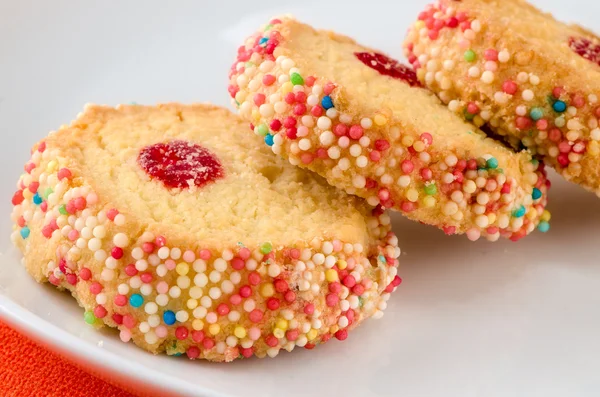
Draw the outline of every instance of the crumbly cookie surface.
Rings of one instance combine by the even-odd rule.
[[[367,199],[370,204],[398,210],[411,219],[439,227],[449,234],[464,233],[473,241],[483,237],[495,242],[501,236],[518,240],[537,228],[547,232],[550,215],[545,209],[549,184],[542,164],[526,153],[517,153],[488,138],[478,129],[447,110],[434,95],[421,87],[416,75],[411,69],[374,50],[360,45],[350,38],[330,32],[317,30],[288,17],[271,20],[241,46],[230,73],[229,93],[241,116],[250,122],[250,126],[275,153],[287,158],[292,164],[309,169],[325,177],[330,184]]]
[[[88,106],[71,125],[62,127],[35,146],[13,199],[14,242],[23,252],[26,269],[38,282],[49,282],[61,289],[69,290],[85,310],[84,321],[96,327],[117,327],[124,342],[130,341],[151,352],[221,361],[254,356],[276,356],[281,349],[312,348],[334,337],[344,341],[350,330],[369,317],[380,318],[391,292],[399,285],[397,238],[392,234],[389,216],[381,209],[330,187],[324,180],[277,158],[242,131],[242,122],[226,110],[208,105],[167,104],[156,107],[138,106]]]
[[[591,32],[578,26],[564,24],[522,0],[473,0],[455,1],[443,0],[427,7],[409,31],[405,44],[406,53],[417,72],[420,81],[437,94],[450,110],[472,120],[479,126],[486,124],[496,134],[502,136],[514,147],[525,147],[568,179],[600,195],[600,129],[598,125],[600,114],[600,38]]]

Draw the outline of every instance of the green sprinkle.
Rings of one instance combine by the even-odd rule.
[[[269,132],[269,130],[266,124],[260,124],[257,128],[257,134],[261,136],[266,136]]]
[[[59,207],[59,212],[63,215],[68,215],[68,212],[66,210],[66,206],[64,204]]]
[[[433,195],[437,194],[437,188],[434,182],[430,184],[426,184],[424,190],[427,195]]]
[[[88,311],[86,311],[84,315],[84,319],[86,323],[91,325],[95,323],[96,322],[96,318],[94,314],[92,312]]]
[[[302,85],[304,84],[304,80],[300,74],[296,73],[292,73],[292,74],[290,77],[290,79],[293,85]]]
[[[260,248],[261,253],[265,254],[265,255],[270,253],[271,252],[273,248],[271,243],[269,242],[265,242],[267,243],[263,243]]]
[[[249,61],[247,63],[246,61],[245,68],[250,68],[255,66],[255,64],[253,62]]]
[[[267,24],[264,30],[265,32],[270,30],[274,27],[273,26],[272,24],[268,24],[268,26]]]
[[[470,113],[465,109],[463,113],[464,113],[464,118],[469,121],[472,121],[475,117],[475,115]]]
[[[543,118],[544,114],[543,109],[541,108],[535,107],[537,108],[533,108],[530,112],[530,117],[535,121],[537,121]]]
[[[363,298],[359,296],[358,298],[359,302],[359,307],[361,307],[362,308],[364,303],[364,299]]]
[[[473,62],[475,61],[477,57],[476,53],[472,50],[471,49],[467,51],[466,51],[464,55],[464,59],[468,62]]]
[[[43,195],[44,199],[48,200],[49,195],[53,193],[53,189],[52,188],[48,188],[44,191]]]
[[[543,221],[541,222],[540,222],[538,226],[538,230],[544,233],[548,232],[550,228],[550,226],[548,222]]]
[[[487,160],[486,165],[488,169],[495,169],[499,166],[497,158],[491,157],[491,158]]]

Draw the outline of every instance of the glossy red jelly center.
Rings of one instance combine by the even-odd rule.
[[[595,63],[600,66],[600,43],[596,42],[586,38],[576,37],[571,37],[569,41],[570,48],[576,53],[586,59],[590,61]]]
[[[362,52],[358,52],[354,55],[364,64],[379,72],[380,74],[392,77],[392,78],[399,79],[414,87],[421,87],[421,85],[414,70],[407,66],[402,64],[397,61],[379,53]]]
[[[161,143],[149,146],[141,150],[138,159],[138,163],[150,176],[163,182],[165,186],[172,188],[187,188],[191,186],[201,187],[224,177],[224,170],[217,157],[204,147],[187,141],[176,140],[166,143]]]

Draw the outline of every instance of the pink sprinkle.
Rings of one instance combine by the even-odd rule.
[[[297,130],[295,127],[291,127],[286,129],[286,137],[292,140],[295,140],[297,137]]]
[[[258,93],[254,95],[254,102],[256,106],[260,106],[260,105],[264,104],[266,99],[264,94]]]
[[[136,275],[138,272],[134,264],[130,264],[125,267],[125,272],[128,276],[132,277]]]
[[[270,129],[273,131],[278,131],[281,129],[282,125],[281,121],[277,119],[273,119],[270,124]]]
[[[70,170],[66,168],[63,168],[59,170],[57,175],[59,180],[68,179],[70,180],[72,178],[72,174]]]
[[[275,76],[274,76],[270,74],[267,74],[263,76],[263,80],[262,81],[265,86],[269,86],[273,84],[276,80]]]
[[[312,87],[314,84],[316,80],[317,79],[313,76],[307,76],[309,77],[305,78],[305,85],[309,87]]]
[[[148,272],[143,272],[140,277],[143,283],[151,283],[153,279],[153,278],[152,274]]]
[[[291,303],[295,301],[296,299],[296,294],[294,291],[290,290],[289,290],[284,294],[284,298],[286,302]]]
[[[189,347],[186,353],[189,359],[194,360],[200,356],[200,350],[199,348],[195,346],[190,346],[192,347]]]
[[[201,343],[204,339],[205,337],[205,333],[202,331],[193,331],[192,333],[192,337],[193,341],[197,343]]]
[[[336,240],[338,239],[334,240],[333,239],[332,245],[333,243],[333,251],[335,252],[339,252],[342,250],[343,246],[343,245],[340,240]]]
[[[313,314],[315,309],[314,304],[310,303],[304,307],[304,313],[308,315],[312,315]]]
[[[168,270],[174,270],[176,266],[176,265],[175,261],[171,259],[167,259],[165,262],[165,266],[166,266]]]
[[[123,316],[123,325],[130,329],[136,326],[136,320],[129,314],[127,314]]]
[[[572,148],[572,150],[574,153],[581,154],[585,152],[586,148],[586,143],[582,141],[576,141]]]
[[[60,281],[57,277],[55,277],[53,273],[50,273],[49,277],[49,282],[54,285],[57,286],[59,286],[61,282]]]
[[[568,166],[570,162],[568,156],[569,155],[565,153],[561,153],[557,158],[558,163],[563,167],[567,167]]]
[[[114,322],[118,325],[122,325],[123,321],[123,315],[122,315],[118,313],[113,313],[113,314],[111,317]]]
[[[120,294],[115,296],[114,301],[115,305],[121,307],[126,305],[127,303],[127,297],[124,295],[120,295]]]
[[[251,251],[248,248],[244,247],[239,250],[238,255],[241,259],[245,260],[249,259],[251,255]]]
[[[428,181],[432,179],[433,175],[432,170],[428,168],[424,168],[420,170],[421,178],[422,176],[423,180]]]
[[[218,305],[216,310],[219,315],[224,316],[228,314],[229,314],[230,310],[229,306],[227,304],[223,303],[222,303]]]
[[[252,285],[257,285],[260,283],[261,279],[261,277],[259,273],[255,271],[254,271],[250,273],[248,277],[248,282]]]
[[[168,283],[164,281],[160,281],[157,285],[156,288],[158,293],[165,294],[167,293],[169,289],[169,285]]]
[[[199,255],[201,259],[205,260],[205,261],[210,259],[211,257],[211,252],[209,251],[210,250],[204,249],[200,251]]]
[[[213,348],[215,344],[215,342],[210,338],[205,338],[202,343],[204,348],[207,350],[209,350]]]
[[[163,236],[158,236],[157,238],[156,236],[155,242],[156,246],[161,247],[165,246],[166,244],[166,238]]]
[[[351,275],[347,275],[342,281],[342,282],[346,287],[351,288],[355,285],[356,285],[356,279]]]
[[[369,159],[374,162],[378,162],[381,158],[381,154],[379,151],[375,150],[373,152],[372,150],[370,154],[369,155]]]
[[[72,273],[68,273],[70,274],[66,274],[66,279],[68,283],[72,285],[76,285],[78,280],[76,275]]]
[[[300,257],[300,250],[294,248],[290,250],[290,257],[293,259],[298,260]]]
[[[40,208],[44,213],[47,212],[48,206],[48,204],[45,200],[40,206]]]
[[[284,99],[286,103],[290,105],[294,104],[296,99],[294,93],[291,92],[287,94],[286,95]]]
[[[299,93],[298,91],[295,95],[296,102],[301,103],[305,103],[307,99],[307,96],[305,92],[301,91]]]
[[[253,309],[249,314],[249,319],[254,323],[258,323],[262,321],[264,314],[261,310],[257,309]]]
[[[390,197],[390,193],[388,189],[384,188],[383,188],[379,190],[378,195],[378,196],[381,201],[385,201],[389,199]]]
[[[446,25],[450,28],[454,28],[458,27],[459,23],[458,19],[454,17],[450,17],[446,22]]]
[[[502,86],[503,92],[507,93],[505,94],[513,95],[517,92],[518,88],[518,86],[514,81],[510,80],[506,80],[503,84]]]
[[[87,202],[85,198],[81,197],[79,197],[74,200],[74,205],[77,210],[80,211],[84,210],[87,206]]]
[[[74,214],[76,211],[75,205],[73,200],[72,200],[68,202],[65,207],[66,211],[70,214]]]
[[[41,142],[38,146],[37,150],[41,153],[43,153],[46,149],[47,146],[45,141],[43,142]]]
[[[31,193],[36,193],[39,188],[39,182],[31,182],[28,188]]]
[[[90,292],[95,295],[99,294],[102,290],[102,285],[97,282],[93,282],[90,286]]]
[[[571,151],[571,146],[568,141],[563,141],[559,143],[558,148],[561,153],[570,153]]]
[[[579,94],[576,94],[573,98],[573,105],[577,108],[582,108],[584,105],[585,107],[585,100],[583,96]]]
[[[348,127],[345,124],[341,123],[335,126],[333,130],[334,134],[339,137],[344,136],[346,135],[348,131]]]
[[[296,341],[299,335],[299,331],[296,329],[292,329],[294,330],[288,330],[286,333],[286,338],[290,341]]]
[[[124,254],[123,249],[119,247],[113,247],[111,251],[111,255],[113,258],[118,260],[122,258]]]
[[[436,40],[439,36],[439,31],[437,30],[433,30],[433,29],[428,32],[428,37],[432,40]]]
[[[246,285],[244,286],[242,286],[239,291],[239,295],[244,298],[251,296],[252,292],[252,290],[250,286]]]
[[[515,121],[516,127],[520,130],[524,130],[530,128],[532,123],[531,121],[528,117],[520,116],[518,117],[517,117]]]
[[[365,287],[361,284],[356,284],[352,289],[352,291],[355,295],[360,296],[365,292]]]
[[[190,263],[194,262],[196,257],[194,252],[190,250],[188,250],[184,252],[183,256],[183,260],[186,262]]]
[[[387,140],[383,139],[380,139],[375,141],[375,149],[381,152],[387,150],[390,146],[389,142]]]
[[[285,118],[283,122],[283,126],[286,128],[290,128],[295,127],[297,123],[297,119],[291,116],[289,116]]]
[[[98,197],[96,193],[89,193],[87,197],[87,201],[88,205],[95,205],[98,201]]]
[[[411,212],[415,210],[416,208],[416,204],[412,202],[408,201],[403,201],[401,204],[401,210],[405,212]]]
[[[314,105],[311,110],[311,114],[315,117],[319,117],[323,115],[323,108],[317,105]]]
[[[231,296],[229,300],[232,305],[238,305],[242,302],[242,298],[239,294],[235,294]]]
[[[86,281],[90,280],[92,275],[90,269],[83,267],[79,272],[79,276],[82,280]]]
[[[544,119],[541,119],[536,122],[536,128],[541,131],[543,131],[547,129],[549,125],[548,121]]]
[[[474,102],[470,102],[467,106],[467,111],[471,114],[478,114],[480,109],[479,108]]]
[[[328,307],[333,307],[337,305],[339,301],[339,297],[336,294],[332,293],[328,293],[326,297],[326,303]]]
[[[301,160],[303,164],[310,164],[313,162],[314,158],[314,156],[310,153],[303,153],[301,156]]]
[[[324,85],[326,86],[323,87],[323,91],[325,95],[330,95],[333,91],[335,89],[335,85],[332,83],[330,82]]]
[[[560,87],[555,87],[552,92],[553,97],[557,99],[559,99],[565,91],[564,88]]]
[[[68,233],[68,237],[70,241],[74,241],[78,239],[79,237],[79,232],[77,230],[73,229]]]
[[[155,247],[155,245],[154,244],[150,242],[147,242],[142,244],[142,250],[146,253],[151,253],[154,251]]]
[[[168,332],[167,328],[163,325],[159,325],[159,326],[155,328],[155,332],[157,337],[161,338],[165,338],[167,336]]]
[[[248,334],[249,338],[254,341],[258,340],[260,338],[261,334],[260,329],[256,327],[253,327],[249,329]]]
[[[98,305],[98,306],[94,308],[94,315],[98,318],[103,318],[107,315],[107,311],[102,305]]]
[[[401,164],[401,168],[404,174],[410,174],[414,169],[414,165],[411,160],[404,160]]]
[[[350,129],[349,134],[350,138],[355,139],[353,140],[358,140],[362,137],[364,133],[363,128],[359,125],[353,125]]]
[[[326,159],[328,158],[328,154],[326,149],[324,148],[318,148],[316,152],[316,157],[320,159]]]
[[[131,339],[132,334],[131,333],[128,329],[124,329],[120,331],[120,339],[124,342],[126,343],[130,341]]]
[[[489,49],[485,51],[484,56],[486,60],[491,61],[497,61],[498,59],[498,51],[494,49]]]
[[[329,284],[329,291],[335,294],[339,293],[341,291],[342,287],[342,285],[338,282],[333,282]]]
[[[116,209],[111,209],[107,211],[107,217],[110,221],[114,221],[115,217],[119,214],[119,211]]]
[[[307,109],[306,110],[306,105],[299,103],[295,105],[294,104],[293,112],[295,115],[300,116],[305,114]]]
[[[184,340],[187,339],[188,335],[189,332],[187,328],[183,326],[180,326],[176,328],[175,334],[176,338],[180,340]]]

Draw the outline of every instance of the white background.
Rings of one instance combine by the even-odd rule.
[[[156,391],[159,385],[179,393],[242,396],[544,396],[600,396],[600,249],[598,227],[600,223],[600,199],[554,177],[555,187],[551,193],[552,231],[546,235],[537,233],[521,242],[472,243],[463,237],[445,237],[441,232],[396,218],[395,225],[403,251],[401,275],[405,282],[391,301],[383,319],[365,324],[344,343],[333,342],[315,350],[281,354],[276,360],[248,360],[224,366],[149,355],[119,341],[114,333],[96,333],[84,324],[81,311],[71,299],[48,288],[36,286],[19,266],[18,256],[9,244],[10,197],[31,145],[51,130],[73,119],[87,101],[114,105],[134,101],[141,103],[210,101],[228,106],[227,74],[241,40],[274,14],[292,13],[304,21],[354,36],[360,41],[399,57],[403,34],[427,1],[209,1],[82,1],[74,0],[32,1],[0,0],[0,212],[5,220],[0,223],[0,314],[57,348],[68,349],[71,357],[100,365],[117,365],[120,372]],[[599,31],[600,3],[590,0],[539,0],[534,2],[568,21],[577,21]]]

